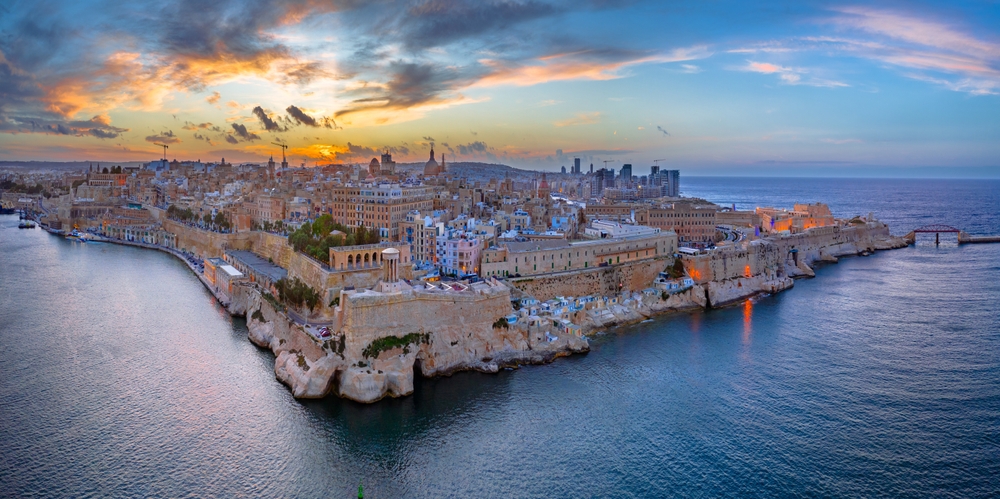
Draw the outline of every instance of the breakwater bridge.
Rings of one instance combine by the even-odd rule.
[[[940,233],[953,233],[957,235],[958,244],[977,243],[989,243],[1000,242],[1000,236],[971,236],[965,232],[957,228],[947,225],[933,224],[920,227],[903,236],[910,244],[914,244],[916,239],[916,234],[935,234],[935,243],[940,244]]]

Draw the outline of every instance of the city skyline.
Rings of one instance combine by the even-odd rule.
[[[1000,38],[992,27],[1000,24],[1000,9],[992,2],[897,4],[809,3],[744,6],[738,3],[665,7],[650,1],[617,6],[555,2],[446,3],[230,2],[115,5],[97,2],[13,3],[0,17],[0,161],[47,160],[151,161],[163,153],[155,143],[169,144],[168,158],[260,162],[282,151],[271,142],[287,142],[290,163],[365,163],[387,149],[401,163],[426,160],[431,144],[450,161],[479,161],[555,171],[581,157],[584,171],[605,161],[634,164],[640,171],[657,159],[663,168],[684,167],[691,173],[725,167],[735,171],[785,167],[995,167],[1000,147]]]

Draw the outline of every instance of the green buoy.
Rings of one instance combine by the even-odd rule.
[[[362,482],[360,480],[359,482],[358,495],[358,499],[363,499],[364,495]]]

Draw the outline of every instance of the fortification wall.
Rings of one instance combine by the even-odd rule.
[[[287,242],[287,238],[283,236],[262,231],[253,231],[254,237],[252,251],[264,258],[270,258],[277,265],[287,269],[291,259],[295,253],[293,249]]]
[[[721,248],[702,255],[684,256],[682,260],[689,276],[699,284],[742,277],[746,278],[759,275],[776,276],[781,266],[783,254],[778,246],[764,240],[753,242],[745,248]]]
[[[613,296],[623,292],[639,291],[651,287],[655,278],[673,262],[672,257],[660,257],[604,267],[599,267],[537,276],[508,279],[514,287],[539,300],[546,300],[559,296]]]
[[[170,219],[164,219],[162,222],[163,228],[177,236],[177,248],[194,254],[202,258],[215,257],[221,257],[226,249],[250,250],[256,237],[254,233],[245,232],[226,234],[195,228]]]

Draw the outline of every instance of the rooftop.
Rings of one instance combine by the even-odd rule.
[[[226,253],[239,261],[257,273],[266,276],[273,281],[277,281],[287,276],[287,270],[249,251],[235,250],[229,250]]]

